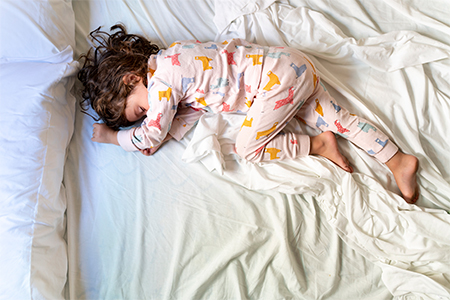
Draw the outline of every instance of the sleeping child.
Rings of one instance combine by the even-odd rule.
[[[242,158],[252,162],[286,160],[308,155],[321,155],[348,172],[354,172],[348,161],[339,151],[335,135],[344,137],[386,165],[392,172],[404,199],[409,203],[415,203],[419,196],[416,180],[418,161],[416,157],[404,153],[379,129],[368,121],[350,113],[333,99],[321,82],[315,67],[308,57],[296,49],[285,47],[263,47],[238,38],[218,43],[213,42],[203,43],[194,40],[174,42],[168,49],[162,50],[142,36],[127,33],[123,25],[116,25],[111,28],[111,34],[96,29],[89,35],[97,45],[84,55],[85,63],[78,76],[84,87],[81,105],[84,112],[91,106],[103,122],[94,124],[92,140],[96,142],[117,144],[127,151],[139,151],[145,155],[152,155],[159,146],[172,137],[179,140],[192,128],[203,113],[242,113],[246,116],[236,140],[236,153]],[[284,127],[294,117],[322,132],[315,137],[286,131]],[[129,129],[120,129],[131,125],[143,119],[139,126]]]

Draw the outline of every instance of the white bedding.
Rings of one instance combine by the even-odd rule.
[[[0,137],[0,299],[401,299],[450,299],[450,144],[447,130],[450,126],[450,9],[445,1],[357,0],[330,1],[324,0],[144,0],[5,0],[0,3],[0,90],[2,131]],[[249,164],[234,154],[234,139],[243,115],[204,115],[194,130],[179,142],[170,141],[151,157],[126,152],[118,147],[93,143],[90,139],[94,120],[77,110],[74,115],[74,99],[68,92],[72,86],[77,65],[71,58],[73,50],[75,59],[88,50],[87,34],[101,25],[105,30],[118,22],[124,23],[130,32],[143,34],[163,48],[180,39],[217,40],[238,37],[266,45],[284,45],[300,49],[312,57],[327,88],[342,105],[377,124],[406,152],[415,154],[420,160],[418,181],[422,195],[415,206],[403,201],[388,169],[342,138],[337,142],[356,170],[354,174],[347,174],[323,158],[311,157],[277,163]],[[292,121],[291,129],[314,134],[318,132]],[[20,137],[26,133],[31,141],[24,146]],[[7,25],[17,29],[4,31]]]
[[[250,164],[240,160],[233,152],[234,138],[244,116],[234,115],[205,115],[191,133],[179,143],[170,141],[151,157],[126,153],[117,147],[94,144],[89,140],[93,121],[84,115],[77,114],[77,129],[70,147],[66,171],[68,194],[72,196],[68,209],[69,265],[69,298],[236,299],[335,299],[450,298],[450,216],[450,198],[447,117],[450,113],[449,56],[450,42],[444,2],[434,1],[426,8],[418,1],[405,4],[396,1],[372,2],[348,0],[334,4],[324,1],[298,1],[215,1],[160,2],[155,7],[154,2],[74,2],[79,41],[100,24],[107,27],[118,21],[125,23],[131,31],[142,33],[163,47],[178,39],[219,40],[235,36],[266,45],[285,45],[298,48],[312,56],[328,88],[341,104],[378,124],[406,152],[414,154],[420,158],[419,183],[422,195],[416,206],[404,203],[388,169],[346,141],[339,140],[340,146],[356,170],[351,176],[323,159],[312,157],[278,163]],[[291,128],[317,134],[312,130],[294,123]],[[84,40],[76,48],[81,52],[87,49]]]

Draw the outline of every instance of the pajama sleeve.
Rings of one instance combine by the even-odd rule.
[[[124,150],[129,151],[133,151],[152,148],[158,146],[164,139],[169,131],[178,106],[179,98],[175,91],[172,90],[171,86],[161,81],[153,80],[149,84],[148,102],[150,106],[146,117],[140,126],[127,130],[119,131],[118,136],[118,141]]]
[[[182,139],[187,132],[194,126],[195,126],[200,117],[204,114],[204,110],[195,109],[188,107],[184,107],[182,108],[178,108],[177,114],[175,116],[171,128],[169,132],[172,137],[178,141]]]

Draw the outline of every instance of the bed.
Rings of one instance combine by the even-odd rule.
[[[450,134],[450,9],[445,0],[420,1],[318,0],[77,0],[2,0],[0,8],[0,299],[450,299]],[[416,155],[420,162],[418,179],[421,195],[416,205],[407,204],[402,198],[388,169],[345,140],[337,139],[340,147],[356,171],[352,174],[346,173],[325,159],[312,156],[284,162],[252,164],[242,160],[234,153],[234,139],[244,116],[231,114],[216,115],[205,114],[196,126],[179,142],[171,140],[150,157],[137,153],[127,153],[119,147],[94,143],[90,140],[94,120],[79,111],[78,57],[89,49],[88,33],[100,26],[105,30],[119,22],[123,23],[130,32],[142,34],[163,48],[178,40],[220,41],[232,38],[243,38],[259,44],[295,47],[307,53],[313,60],[327,89],[344,106],[379,125],[404,152]],[[319,133],[294,120],[289,129],[313,135]]]

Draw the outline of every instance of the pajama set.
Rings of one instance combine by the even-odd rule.
[[[146,118],[138,128],[119,131],[118,136],[119,143],[125,150],[130,151],[155,147],[159,145],[168,133],[178,140],[192,127],[204,112],[223,113],[245,113],[246,116],[236,140],[236,151],[241,157],[254,162],[289,159],[308,155],[310,150],[310,136],[282,131],[287,123],[295,117],[312,127],[325,131],[331,131],[351,141],[384,163],[394,155],[398,149],[385,134],[367,121],[350,113],[332,98],[321,83],[315,67],[305,54],[295,49],[284,47],[264,47],[237,39],[221,43],[201,43],[197,41],[182,41],[173,43],[167,50],[163,50],[149,58],[148,88],[148,99],[150,107]]]

